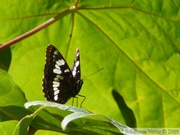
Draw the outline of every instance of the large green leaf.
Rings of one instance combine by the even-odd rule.
[[[62,132],[69,134],[89,134],[87,135],[96,134],[98,135],[103,134],[107,134],[118,135],[124,133],[128,133],[125,131],[129,130],[130,131],[129,135],[141,135],[128,127],[126,126],[125,126],[118,122],[106,116],[97,114],[94,114],[86,110],[72,106],[62,105],[61,104],[44,101],[38,101],[34,102],[29,102],[25,104],[26,108],[33,107],[34,109],[41,105],[41,107],[37,109],[34,113],[29,116],[24,117],[22,121],[20,121],[17,127],[18,127],[16,131],[22,131],[24,130],[21,125],[23,124],[30,125],[30,121],[34,120],[31,125],[38,124],[36,125],[41,125],[41,128],[46,129]],[[48,118],[49,122],[50,123],[44,123]],[[36,117],[41,118],[41,120],[36,120]],[[55,127],[55,125],[59,126],[60,127]],[[60,123],[61,120],[61,125]]]
[[[23,107],[25,102],[27,101],[24,94],[19,87],[19,86],[16,85],[12,79],[12,77],[11,76],[7,74],[8,73],[0,69],[0,96],[1,98],[0,103],[0,107],[14,106]]]
[[[66,14],[54,23],[11,47],[12,55],[12,60],[10,65],[9,72],[15,81],[24,91],[29,101],[44,99],[41,85],[43,74],[43,68],[45,60],[45,51],[48,44],[54,44],[60,51],[66,59],[71,67],[75,53],[75,48],[80,47],[81,56],[82,78],[84,78],[84,84],[79,94],[87,96],[83,104],[83,108],[95,113],[106,115],[122,123],[132,127],[179,127],[180,121],[178,121],[180,112],[180,58],[179,54],[180,46],[180,22],[179,17],[180,1],[174,0],[163,1],[159,0],[154,1],[148,0],[144,1],[104,0],[102,1],[82,0],[77,3],[78,9]],[[2,44],[28,31],[73,6],[76,1],[62,0],[40,1],[42,0],[32,1],[9,0],[0,2],[0,27],[4,29],[0,31],[1,39]],[[84,77],[97,71],[103,67],[103,70],[91,76]],[[77,100],[81,102],[81,97]]]
[[[27,101],[24,94],[21,90],[13,81],[11,76],[7,74],[8,73],[0,69],[0,107],[0,134],[12,134],[13,129],[14,131],[14,127],[17,122],[17,121],[14,120],[19,120],[29,113],[28,112],[24,107],[24,103]]]

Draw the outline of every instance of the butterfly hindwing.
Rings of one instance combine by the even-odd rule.
[[[46,55],[46,61],[44,69],[43,87],[43,91],[47,100],[56,102],[61,103],[63,104],[67,102],[69,98],[74,97],[78,94],[82,85],[82,80],[80,80],[80,62],[79,51],[80,50],[76,51],[76,55],[73,66],[71,70],[63,57],[60,53],[53,45],[49,45],[47,48]]]

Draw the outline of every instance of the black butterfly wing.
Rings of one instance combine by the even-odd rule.
[[[76,49],[76,54],[74,62],[71,70],[72,72],[72,73],[75,83],[73,91],[73,97],[75,97],[79,92],[83,83],[83,80],[81,80],[81,76],[80,61],[80,54],[79,49]]]
[[[80,69],[80,53],[78,48],[76,51],[76,56],[71,70],[72,72],[73,77],[75,80],[76,83],[79,79],[80,81],[81,76],[80,72],[81,74]]]
[[[73,90],[74,84],[75,82],[70,69],[65,60],[58,50],[52,45],[50,45],[47,47],[46,56],[46,61],[44,69],[43,86],[43,91],[45,95],[44,95],[48,101],[52,101],[64,104],[65,103],[67,102],[69,98],[71,98],[73,94]]]

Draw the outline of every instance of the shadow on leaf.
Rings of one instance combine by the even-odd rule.
[[[126,122],[127,126],[135,128],[136,126],[136,120],[132,110],[127,106],[123,98],[116,90],[112,90],[112,94],[114,98],[114,99],[116,102],[124,118]]]

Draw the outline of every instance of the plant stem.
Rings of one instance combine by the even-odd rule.
[[[71,10],[73,9],[70,9],[66,10],[60,13],[56,16],[52,18],[51,18],[45,22],[31,30],[11,40],[5,43],[0,46],[0,50],[2,50],[22,40],[34,34],[44,28],[55,22],[66,15],[74,10],[75,9]]]

